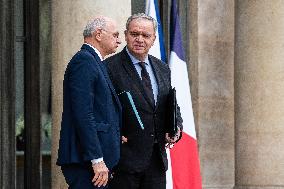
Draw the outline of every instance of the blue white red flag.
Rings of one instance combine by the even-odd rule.
[[[171,174],[167,178],[167,189],[200,189],[202,188],[197,144],[194,120],[191,98],[191,94],[190,89],[188,75],[187,66],[182,45],[181,30],[180,31],[179,17],[176,5],[176,0],[172,0],[171,14],[170,47],[170,55],[169,66],[171,70],[171,78],[172,86],[176,88],[177,101],[180,107],[181,114],[183,119],[183,133],[182,138],[170,151],[171,166],[169,166],[171,169]],[[170,178],[172,178],[172,183],[170,183]]]
[[[180,32],[179,18],[175,0],[172,0],[171,14],[170,47],[170,57],[169,64],[171,71],[172,86],[176,88],[177,101],[180,107],[181,114],[183,119],[183,137],[171,150],[167,150],[169,164],[167,174],[167,189],[202,189],[198,152],[194,120],[192,106],[190,89],[186,62],[182,45],[181,30]],[[156,19],[158,23],[158,29],[156,33],[157,37],[155,43],[148,53],[164,61],[165,63],[166,59],[163,36],[161,25],[157,0],[146,0],[146,13]]]
[[[166,62],[166,56],[164,43],[163,32],[160,17],[159,11],[158,4],[157,0],[146,0],[146,7],[145,14],[146,14],[152,17],[157,21],[158,25],[156,33],[156,39],[153,46],[150,48],[149,53],[157,58],[158,58],[164,62]]]

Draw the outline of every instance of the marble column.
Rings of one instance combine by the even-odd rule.
[[[235,0],[203,0],[201,1],[192,1],[190,6],[191,14],[191,29],[192,35],[190,42],[192,67],[195,73],[192,80],[194,92],[193,93],[197,98],[197,106],[195,105],[197,112],[196,120],[197,126],[199,150],[203,187],[208,189],[212,188],[233,189],[235,177],[234,172],[234,164],[235,160],[234,149],[234,4]]]
[[[284,188],[284,153],[283,149],[284,143],[284,68],[284,0],[238,0],[236,3],[236,30],[235,63],[235,117],[236,139],[236,189],[273,189]]]
[[[123,0],[119,1],[113,0],[96,1],[90,0],[83,0],[79,1],[73,0],[63,0],[59,1],[52,1],[52,116],[53,120],[52,139],[52,188],[57,189],[66,188],[66,184],[59,168],[55,164],[57,157],[57,155],[62,108],[62,84],[65,68],[70,59],[80,48],[83,42],[83,38],[82,34],[84,27],[89,19],[93,18],[96,15],[104,15],[112,18],[118,22],[122,39],[124,42],[123,32],[125,28],[125,24],[128,17],[131,13],[131,0]],[[123,49],[123,44],[122,44],[119,50]]]

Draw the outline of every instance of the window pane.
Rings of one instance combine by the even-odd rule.
[[[15,0],[15,30],[16,36],[24,36],[24,18],[23,9],[24,11],[23,6],[23,0]]]
[[[40,86],[41,112],[42,134],[41,138],[42,142],[42,185],[42,189],[50,189],[51,187],[51,129],[52,125],[51,112],[51,61],[52,63],[51,56],[51,12],[51,0],[41,0],[40,3],[40,63]]]
[[[16,50],[15,55],[15,100],[16,98],[15,106],[15,110],[16,136],[16,150],[17,150],[16,154],[17,158],[16,162],[17,184],[17,188],[20,188],[19,189],[24,187],[24,151],[24,119],[24,43],[22,42],[16,42],[15,49]]]
[[[15,100],[16,100],[15,104],[15,108],[16,140],[16,161],[17,189],[21,189],[24,188],[24,141],[24,85],[24,43],[23,39],[24,33],[24,16],[23,12],[24,12],[23,0],[15,0],[15,15],[14,19],[15,23],[15,32],[16,36],[15,49]]]
[[[16,134],[17,144],[16,142],[17,147],[17,151],[23,151],[24,149],[24,98],[24,43],[22,42],[16,42],[15,65],[15,93],[16,91],[15,95],[16,99],[15,106],[16,129]]]

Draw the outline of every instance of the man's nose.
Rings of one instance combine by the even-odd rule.
[[[118,37],[116,42],[119,44],[123,43],[122,42],[120,37]]]
[[[143,36],[142,35],[138,35],[136,38],[136,41],[141,42],[143,42]]]

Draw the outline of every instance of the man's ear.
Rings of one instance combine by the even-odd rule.
[[[125,37],[124,38],[126,42],[127,39],[127,30],[125,30],[124,33]]]
[[[154,35],[152,45],[150,46],[153,46],[156,39],[156,35]]]
[[[97,41],[101,41],[102,39],[102,30],[101,29],[97,29],[94,33],[94,35],[93,33],[94,37]]]

